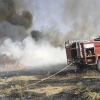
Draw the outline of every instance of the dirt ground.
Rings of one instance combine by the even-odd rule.
[[[0,72],[0,100],[100,100],[100,73],[94,69],[87,69],[80,72],[76,72],[73,70],[68,71],[64,71],[55,76],[51,78],[34,85],[34,83],[36,83],[42,79],[48,77],[53,74],[55,73],[55,71],[47,70],[36,70],[30,69],[32,70],[25,70],[4,72]]]

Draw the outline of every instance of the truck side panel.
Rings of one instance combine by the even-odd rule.
[[[95,54],[96,56],[100,56],[100,42],[96,42],[94,43],[95,45]]]

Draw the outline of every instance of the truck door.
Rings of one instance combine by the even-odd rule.
[[[72,59],[71,53],[70,46],[68,46],[67,45],[66,50],[67,62],[71,61]]]

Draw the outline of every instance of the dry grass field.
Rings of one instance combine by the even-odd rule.
[[[48,77],[56,72],[52,71],[53,70],[35,70],[31,69],[33,70],[24,70],[14,71],[4,72],[0,72],[0,100],[100,100],[100,73],[94,69],[93,70],[89,69],[84,71],[75,73],[75,71],[73,70],[68,71],[64,71],[53,77],[51,77],[51,78],[34,85],[34,84],[44,78]]]

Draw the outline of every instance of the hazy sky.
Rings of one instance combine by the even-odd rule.
[[[53,26],[63,32],[65,32],[67,29],[65,23],[62,22],[62,14],[63,10],[64,10],[62,6],[63,6],[64,1],[62,0],[33,0],[34,15],[34,29],[42,29],[46,28],[45,29],[50,27],[52,26],[53,28]]]

